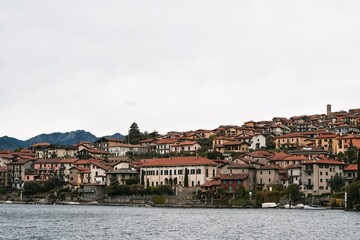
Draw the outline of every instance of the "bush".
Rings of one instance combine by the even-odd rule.
[[[42,187],[38,182],[34,181],[29,181],[24,183],[24,193],[29,194],[35,194],[41,192],[42,192]]]
[[[166,201],[164,196],[160,195],[155,195],[157,196],[153,196],[153,202],[156,204],[165,204]]]

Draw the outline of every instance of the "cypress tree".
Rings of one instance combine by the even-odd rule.
[[[358,168],[357,173],[357,180],[360,181],[360,148],[358,152],[357,164]]]
[[[188,183],[188,170],[189,169],[185,168],[185,172],[184,183],[184,187],[188,187],[189,186]]]

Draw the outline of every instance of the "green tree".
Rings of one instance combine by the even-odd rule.
[[[134,184],[130,185],[130,194],[135,195],[142,195],[144,192],[144,186],[139,184]]]
[[[62,179],[56,176],[49,179],[49,180],[44,183],[43,190],[45,192],[47,192],[56,188],[59,187],[63,186],[64,183]]]
[[[189,183],[188,180],[189,182],[188,177],[188,170],[186,167],[185,169],[184,183],[184,187],[189,187]]]
[[[217,158],[221,159],[224,159],[224,157],[222,153],[221,152],[213,151],[212,152],[208,152],[207,157],[209,159],[219,159]]]
[[[355,162],[357,159],[357,155],[358,151],[357,147],[353,146],[350,146],[345,153],[346,158],[346,162],[349,163]]]
[[[130,185],[137,184],[139,183],[139,179],[137,178],[130,178],[125,180],[126,185]]]
[[[296,184],[291,184],[285,189],[284,193],[294,202],[297,202],[301,200],[303,198],[304,194],[299,190],[299,186]]]
[[[142,134],[141,133],[137,124],[138,123],[133,122],[130,127],[128,136],[126,137],[125,138],[126,141],[131,144],[139,144],[141,139]]]
[[[113,196],[118,195],[118,190],[119,182],[116,178],[114,179],[110,179],[110,184],[107,188],[106,191],[109,196]]]
[[[274,141],[274,137],[272,135],[268,135],[267,137],[266,135],[266,148],[267,150],[271,150],[276,148],[276,145]]]
[[[33,194],[40,193],[42,191],[42,187],[38,182],[34,181],[28,181],[24,183],[24,192],[27,194]]]
[[[348,204],[349,208],[353,208],[354,205],[356,205],[360,204],[360,181],[356,181],[356,182],[351,183],[348,189]]]
[[[357,180],[360,181],[360,149],[359,149],[357,161],[358,170],[357,171]]]
[[[345,184],[345,182],[344,178],[341,177],[337,174],[335,174],[335,176],[331,178],[328,182],[328,186],[330,186],[331,190],[331,192],[336,191],[334,192],[339,192],[341,189]]]

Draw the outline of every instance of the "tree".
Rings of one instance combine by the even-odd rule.
[[[126,140],[127,140],[128,143],[133,144],[139,144],[141,139],[141,135],[142,135],[137,124],[138,123],[133,122],[131,126],[130,125],[129,133]]]
[[[43,188],[43,192],[47,192],[57,187],[58,187],[62,186],[64,182],[63,181],[63,180],[58,177],[55,177],[57,176],[51,178],[45,182]]]
[[[24,183],[24,192],[28,194],[32,194],[39,193],[42,191],[42,187],[41,186],[38,182],[34,181],[28,181]]]
[[[297,202],[301,200],[304,195],[299,189],[299,186],[296,184],[291,184],[285,189],[285,193],[293,202]]]
[[[188,170],[186,167],[185,169],[184,183],[184,187],[189,187],[189,185],[188,180],[189,182],[188,177]]]
[[[348,189],[348,204],[349,208],[353,208],[354,205],[359,205],[360,203],[360,181],[356,181],[356,182],[351,183]]]
[[[345,182],[344,178],[341,177],[337,174],[335,174],[335,176],[331,178],[328,182],[328,186],[330,186],[331,190],[331,192],[336,191],[334,192],[339,192],[341,189],[345,184]]]
[[[357,180],[360,181],[360,149],[359,149],[357,161],[358,170],[357,171]]]
[[[272,135],[268,135],[267,137],[266,135],[266,148],[267,150],[271,150],[276,148],[276,145],[274,141],[274,137]]]
[[[212,152],[208,152],[207,157],[209,159],[219,159],[217,158],[221,159],[224,159],[224,157],[222,153],[221,152],[213,151]]]
[[[350,146],[345,153],[346,158],[346,162],[349,163],[351,163],[357,160],[357,155],[358,151],[357,147],[353,146]]]
[[[117,190],[118,191],[119,182],[116,178],[114,179],[110,179],[110,185],[107,187],[106,191],[109,196],[114,196],[118,194]]]

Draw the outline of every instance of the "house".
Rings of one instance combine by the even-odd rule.
[[[284,134],[284,135],[274,138],[274,141],[276,145],[276,148],[281,149],[293,149],[299,147],[305,147],[309,145],[309,140],[315,136],[317,134],[313,132],[294,132],[292,133]]]
[[[156,151],[160,154],[170,154],[171,150],[171,145],[173,145],[178,142],[178,138],[164,138],[166,139],[161,139],[156,142]]]
[[[214,138],[212,142],[213,148],[215,151],[223,153],[225,152],[224,143],[231,141],[232,141],[232,139],[227,137],[218,137]]]
[[[129,152],[131,152],[135,154],[142,154],[148,152],[148,147],[140,145],[135,145],[120,143],[118,143],[108,147],[109,153],[113,156],[127,156],[125,155]]]
[[[21,159],[16,161],[15,161],[8,164],[8,166],[10,169],[10,180],[12,188],[21,189],[23,188],[23,186],[25,179],[25,174],[33,172],[33,164],[34,160],[30,159]]]
[[[140,143],[141,146],[146,148],[147,150],[147,152],[156,151],[156,141],[158,140],[154,139],[144,139],[146,140],[141,140]]]
[[[60,170],[59,175],[62,176],[64,179],[64,181],[69,182],[70,169],[75,166],[75,162],[79,160],[80,159],[72,158],[66,158],[64,159],[60,159],[59,161],[60,167],[59,172]]]
[[[331,189],[328,185],[328,181],[337,174],[340,176],[343,176],[344,163],[326,158],[327,157],[322,157],[318,158],[314,158],[310,160],[301,163],[302,169],[302,177],[301,181],[302,183],[301,188],[302,192],[306,194],[306,196],[319,195],[327,193],[331,193]]]
[[[82,184],[78,190],[79,196],[82,201],[95,201],[100,199],[105,195],[106,191],[106,186],[101,184],[88,183],[86,184]]]
[[[220,187],[221,181],[220,179],[216,178],[217,179],[211,180],[205,183],[200,186],[202,194],[203,193],[214,192]]]
[[[110,185],[112,181],[117,180],[121,186],[126,184],[126,180],[131,179],[139,179],[139,172],[136,171],[132,169],[128,166],[127,168],[118,168],[114,170],[110,170],[106,172],[106,183],[108,186]]]
[[[262,166],[257,169],[256,177],[256,181],[257,187],[260,190],[264,190],[268,188],[268,185],[279,184],[285,185],[284,184],[284,174],[286,177],[286,174],[283,169],[276,165],[265,165],[267,166]]]
[[[337,145],[335,149],[336,149],[336,154],[341,153],[339,152],[345,153],[348,149],[350,146],[354,146],[360,148],[360,137],[359,135],[351,134],[347,134],[349,135],[339,136],[337,138]]]
[[[58,144],[40,143],[39,144],[35,144],[30,147],[32,151],[34,151],[36,159],[37,158],[41,158],[39,159],[46,158],[61,158],[74,157],[76,156],[77,148],[74,146],[62,145]]]
[[[28,181],[35,181],[33,180],[42,181],[46,181],[50,179],[51,177],[56,176],[60,176],[60,170],[61,166],[60,159],[39,159],[34,162],[33,167],[34,171],[29,174],[27,174],[26,179]]]
[[[285,169],[287,172],[288,179],[288,183],[285,185],[287,186],[290,184],[294,184],[301,185],[302,181],[301,183],[302,169],[301,164],[290,164],[286,166]]]
[[[146,160],[140,167],[141,182],[144,183],[146,188],[151,186],[166,185],[175,186],[179,184],[186,187],[193,187],[196,185],[201,185],[209,181],[216,176],[217,172],[217,164],[213,161],[203,157],[192,156],[190,157],[174,157],[168,158],[150,159]],[[188,183],[188,186],[185,184]]]
[[[200,144],[194,141],[185,141],[183,142],[178,142],[174,144],[171,145],[171,152],[180,153],[186,153],[195,154],[201,148]]]
[[[351,184],[353,182],[357,180],[358,168],[358,164],[351,164],[344,168],[343,172],[344,172],[345,184],[347,186]]]
[[[70,182],[77,185],[78,187],[82,184],[85,184],[90,183],[91,179],[91,171],[88,169],[87,168],[74,166],[69,169],[69,182]]]
[[[10,186],[11,179],[10,178],[10,168],[6,166],[0,166],[0,189],[4,189]]]
[[[95,145],[98,149],[109,152],[109,147],[111,147],[124,142],[123,140],[119,138],[107,137],[103,137],[96,141],[95,140]]]
[[[223,144],[224,148],[224,152],[248,152],[251,145],[245,141],[229,141],[224,143]]]
[[[6,166],[13,161],[11,160],[15,157],[11,154],[4,153],[0,153],[0,167],[5,166]]]
[[[315,139],[316,146],[323,148],[325,150],[330,152],[331,153],[337,153],[338,151],[338,147],[337,140],[338,134],[326,133],[325,134],[321,134],[317,136],[313,139]]]
[[[98,158],[99,159],[105,158],[109,156],[111,154],[107,151],[96,149],[82,149],[82,150],[78,152],[78,157],[82,159]]]
[[[232,193],[236,192],[242,185],[248,192],[249,188],[249,180],[248,182],[249,174],[222,174],[219,176],[220,180],[220,187],[223,187],[227,193]]]
[[[248,192],[250,190],[255,190],[256,184],[256,167],[253,166],[248,164],[243,163],[245,164],[231,163],[227,168],[229,172],[226,174],[231,175],[241,175],[245,174],[248,175],[246,179],[246,184],[244,184],[244,186]]]

